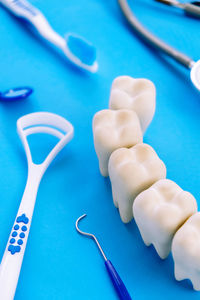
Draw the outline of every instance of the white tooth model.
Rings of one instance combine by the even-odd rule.
[[[184,191],[174,182],[170,180],[164,179],[158,181],[148,189],[137,196],[133,205],[133,213],[135,220],[145,244],[148,245],[153,244],[159,256],[163,259],[170,255],[172,240],[176,232],[189,217],[197,212],[197,204],[195,198],[188,192]]]
[[[200,291],[200,211],[188,219],[186,223],[178,230],[174,237],[172,244],[172,253],[175,265],[175,277],[177,280],[190,279],[192,283],[195,290]]]
[[[140,119],[142,131],[144,132],[147,128],[152,120],[155,112],[156,100],[156,90],[154,84],[150,80],[144,79],[135,79],[131,77],[127,76],[120,76],[115,79],[112,84],[109,104],[109,108],[117,110],[118,109],[130,109],[135,111]]]
[[[95,150],[99,160],[100,173],[104,176],[108,176],[108,164],[109,158],[112,152],[117,149],[123,147],[131,147],[137,144],[142,142],[143,138],[139,120],[137,114],[133,111],[124,109],[122,110],[114,110],[106,109],[96,113],[93,119],[93,133]]]
[[[129,149],[123,148],[119,149],[112,153],[109,162],[109,174],[112,186],[113,199],[115,206],[119,208],[121,218],[124,223],[128,223],[133,217],[132,207],[134,200],[137,196],[139,194],[160,179],[164,179],[166,176],[166,169],[165,165],[162,160],[160,160],[158,156],[151,146],[144,144],[139,144]]]

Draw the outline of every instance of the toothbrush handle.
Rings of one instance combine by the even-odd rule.
[[[0,267],[0,300],[13,300],[20,272],[29,233],[37,192],[41,176],[38,176],[41,172],[36,172],[36,169],[30,170],[27,182],[23,197],[20,205],[16,219],[9,238]]]
[[[116,291],[117,291],[118,295],[120,300],[132,300],[132,299],[129,293],[120,277],[112,264],[110,260],[106,260],[105,263],[106,268],[114,286]]]
[[[42,37],[52,43],[58,47],[62,49],[65,48],[66,44],[65,39],[63,38],[55,32],[45,17],[40,10],[35,7],[25,0],[0,0],[0,2],[16,16],[20,18],[23,18],[27,20],[37,31]]]
[[[40,13],[38,9],[35,8],[35,7],[25,0],[0,0],[0,4],[1,3],[6,7],[14,14],[19,17],[22,17],[27,19],[31,21],[31,19]]]

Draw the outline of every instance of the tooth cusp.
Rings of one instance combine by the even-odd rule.
[[[180,280],[187,279],[191,280],[194,289],[200,292],[200,212],[197,212],[187,220],[184,224],[176,233],[173,240],[172,245],[172,255],[174,260],[175,268],[175,278],[180,281]]]
[[[142,142],[143,138],[139,120],[136,113],[134,111],[123,109],[115,111],[113,110],[108,109],[97,112],[93,119],[93,134],[95,150],[99,160],[100,171],[103,176],[108,176],[108,161],[110,156],[113,151],[121,147],[132,147],[132,146]]]
[[[171,246],[174,235],[186,220],[197,211],[197,204],[195,198],[189,193],[184,191],[174,182],[170,180],[164,179],[158,181],[148,189],[142,192],[135,200],[133,206],[133,212],[135,220],[145,244],[153,244],[159,256],[163,259],[167,257],[171,250]]]
[[[110,179],[112,187],[113,200],[115,205],[119,207],[120,216],[123,222],[126,223],[130,222],[133,217],[132,205],[136,196],[149,187],[158,180],[166,177],[166,168],[164,164],[160,159],[152,147],[146,144],[139,144],[129,149],[121,148],[113,152],[109,160],[109,167],[108,165]]]
[[[152,120],[155,112],[156,100],[155,101],[156,95],[156,90],[154,84],[150,80],[141,78],[135,79],[129,76],[119,76],[113,81],[111,89],[109,104],[109,108],[117,110],[125,108],[126,109],[134,110],[137,114],[139,118],[141,123],[142,130],[144,133]]]

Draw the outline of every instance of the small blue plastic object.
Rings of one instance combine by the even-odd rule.
[[[28,223],[29,221],[28,216],[27,218],[25,214],[20,215],[22,216],[17,217],[17,218],[16,222],[19,223],[29,224]]]
[[[12,237],[16,237],[18,233],[15,231],[12,233]]]
[[[13,237],[10,241],[10,244],[14,244],[15,243],[15,239]]]
[[[19,230],[19,225],[17,223],[14,227],[14,230]]]
[[[67,44],[67,45],[69,49],[76,57],[80,59],[81,62],[88,65],[88,66],[92,66],[95,63],[96,59],[96,49],[92,44],[88,42],[83,38],[79,36],[73,34],[69,34],[66,36]]]
[[[22,245],[23,244],[23,240],[21,239],[20,239],[17,241],[18,245]]]
[[[18,252],[20,252],[21,248],[20,246],[9,245],[8,250],[9,251],[10,251],[12,255],[13,255]]]
[[[21,100],[25,99],[30,96],[33,92],[33,89],[29,87],[17,87],[19,88],[14,88],[6,91],[4,92],[0,92],[0,100],[3,101],[8,102],[17,100]]]
[[[24,231],[27,231],[27,227],[25,226],[26,225],[22,226],[21,230],[22,228],[22,231],[26,232]]]
[[[23,239],[25,236],[24,232],[21,232],[19,236],[19,237]]]

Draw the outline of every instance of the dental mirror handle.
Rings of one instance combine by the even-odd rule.
[[[162,51],[171,57],[182,65],[189,69],[191,69],[195,62],[194,63],[193,59],[181,52],[172,47],[161,40],[145,28],[138,20],[132,12],[127,0],[118,0],[118,3],[121,10],[127,21],[133,30],[141,37],[147,42],[155,48],[156,48]]]
[[[198,1],[194,1],[190,3],[184,3],[174,0],[156,0],[154,1],[159,2],[163,4],[180,8],[184,11],[187,15],[195,17],[200,18],[200,6]]]
[[[120,299],[121,300],[130,300],[132,299],[128,291],[119,275],[116,270],[112,264],[110,260],[105,260],[105,265],[108,273],[112,281],[113,285],[114,286],[117,293]]]
[[[26,187],[22,199],[15,222],[11,231],[0,267],[0,300],[13,300],[14,298],[15,292],[17,285],[23,259],[28,238],[34,207],[37,193],[39,185],[43,172],[43,166],[33,164],[31,168],[29,168],[29,172]]]

